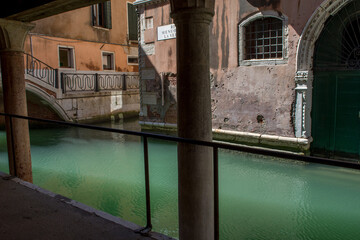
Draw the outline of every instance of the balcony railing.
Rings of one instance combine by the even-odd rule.
[[[152,230],[151,214],[150,205],[151,207],[150,195],[149,168],[148,145],[148,139],[150,138],[169,141],[179,143],[185,143],[194,145],[210,147],[213,151],[214,187],[214,211],[215,215],[214,222],[215,239],[219,240],[219,181],[218,174],[219,170],[218,165],[219,160],[218,155],[219,149],[229,150],[248,153],[256,154],[297,161],[301,161],[309,163],[315,163],[360,170],[360,164],[357,162],[343,161],[331,159],[308,156],[290,153],[244,146],[230,144],[218,142],[210,142],[176,137],[172,136],[149,133],[101,127],[68,122],[57,121],[9,114],[0,113],[0,116],[3,116],[9,119],[10,125],[10,132],[13,133],[12,124],[11,125],[13,119],[23,119],[48,123],[75,127],[100,131],[106,132],[117,133],[142,137],[142,141],[144,154],[145,178],[146,210],[146,226],[138,231],[140,233],[145,234]],[[12,136],[10,140],[14,140]]]
[[[126,90],[134,90],[139,88],[139,78],[138,74],[130,73],[93,73],[61,72],[61,86],[63,93],[76,92],[98,92],[103,91]]]
[[[139,77],[138,73],[126,72],[117,73],[93,72],[79,72],[77,71],[71,72],[67,70],[61,70],[55,69],[38,59],[28,54],[25,54],[26,62],[26,74],[30,75],[45,84],[45,86],[50,86],[57,89],[61,87],[63,93],[78,92],[94,92],[107,91],[130,90],[134,90],[139,89]]]

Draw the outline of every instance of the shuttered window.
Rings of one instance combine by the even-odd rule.
[[[136,8],[133,4],[129,3],[127,3],[128,21],[128,28],[129,40],[132,41],[137,41],[138,39],[138,22],[137,17]]]
[[[111,13],[111,1],[108,1],[106,2],[93,5],[92,6],[92,25],[94,26],[106,28],[110,29],[112,28]]]

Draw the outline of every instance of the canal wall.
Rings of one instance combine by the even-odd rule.
[[[126,87],[121,90],[112,90],[90,91],[78,91],[75,87],[73,92],[68,89],[66,93],[60,88],[57,89],[47,85],[38,79],[26,74],[26,87],[28,114],[29,116],[53,120],[59,120],[88,123],[120,119],[130,117],[139,116],[140,100],[137,76],[137,73],[128,73]],[[4,113],[4,108],[1,81],[1,71],[0,73],[0,111]],[[89,74],[94,74],[94,72],[77,72],[77,74]],[[0,119],[0,125],[4,126],[4,119]]]
[[[213,139],[219,141],[223,141],[237,144],[241,144],[253,146],[260,147],[290,151],[302,154],[306,154],[309,153],[310,145],[311,141],[308,139],[292,137],[286,137],[274,135],[253,133],[236,131],[218,129],[213,127],[212,131],[213,133]],[[151,131],[158,131],[163,132],[167,134],[176,135],[177,129],[177,124],[162,123],[152,122],[148,122],[140,121],[140,123],[142,130]]]
[[[60,99],[56,100],[63,108],[67,113],[70,119],[77,122],[93,122],[112,119],[118,119],[120,118],[137,116],[139,113],[140,104],[139,103],[139,91],[108,91],[110,92],[73,94],[66,94]]]

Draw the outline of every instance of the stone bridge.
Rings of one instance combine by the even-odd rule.
[[[139,88],[139,77],[138,73],[126,72],[114,72],[80,71],[55,69],[28,54],[25,54],[25,77],[28,103],[29,115],[34,116],[54,119],[59,118],[66,121],[89,122],[98,121],[113,118],[119,118],[138,115],[140,109]]]

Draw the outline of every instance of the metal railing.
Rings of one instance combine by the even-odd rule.
[[[26,70],[25,70],[27,74],[55,88],[58,88],[58,70],[53,68],[45,63],[29,54],[25,53],[26,61]]]
[[[152,228],[151,216],[150,185],[149,166],[148,147],[148,139],[150,138],[169,141],[179,143],[186,143],[201,146],[211,147],[213,151],[214,185],[214,228],[215,240],[219,240],[219,177],[218,173],[219,153],[219,149],[223,149],[254,154],[258,154],[268,156],[303,162],[329,165],[333,166],[342,167],[360,170],[360,164],[357,162],[343,161],[325,158],[307,156],[298,154],[266,149],[255,148],[255,147],[242,146],[220,142],[212,142],[190,139],[176,137],[172,136],[157,134],[109,128],[82,124],[37,118],[1,113],[0,115],[9,118],[10,124],[10,131],[12,135],[13,130],[12,119],[16,118],[53,124],[69,126],[87,129],[130,135],[142,137],[144,156],[146,207],[146,226],[143,228],[136,231],[142,234],[146,234],[150,232]]]
[[[63,93],[74,92],[95,92],[117,90],[134,90],[139,88],[139,77],[137,74],[127,73],[93,73],[61,72],[61,87]]]
[[[48,85],[57,89],[61,87],[63,93],[76,92],[93,92],[106,91],[129,90],[134,90],[139,89],[139,77],[138,73],[127,73],[123,72],[119,73],[91,72],[70,72],[66,70],[61,70],[55,69],[38,59],[29,54],[25,53],[26,65],[26,74],[27,74],[35,78]],[[59,72],[60,74],[60,82],[59,79]]]

